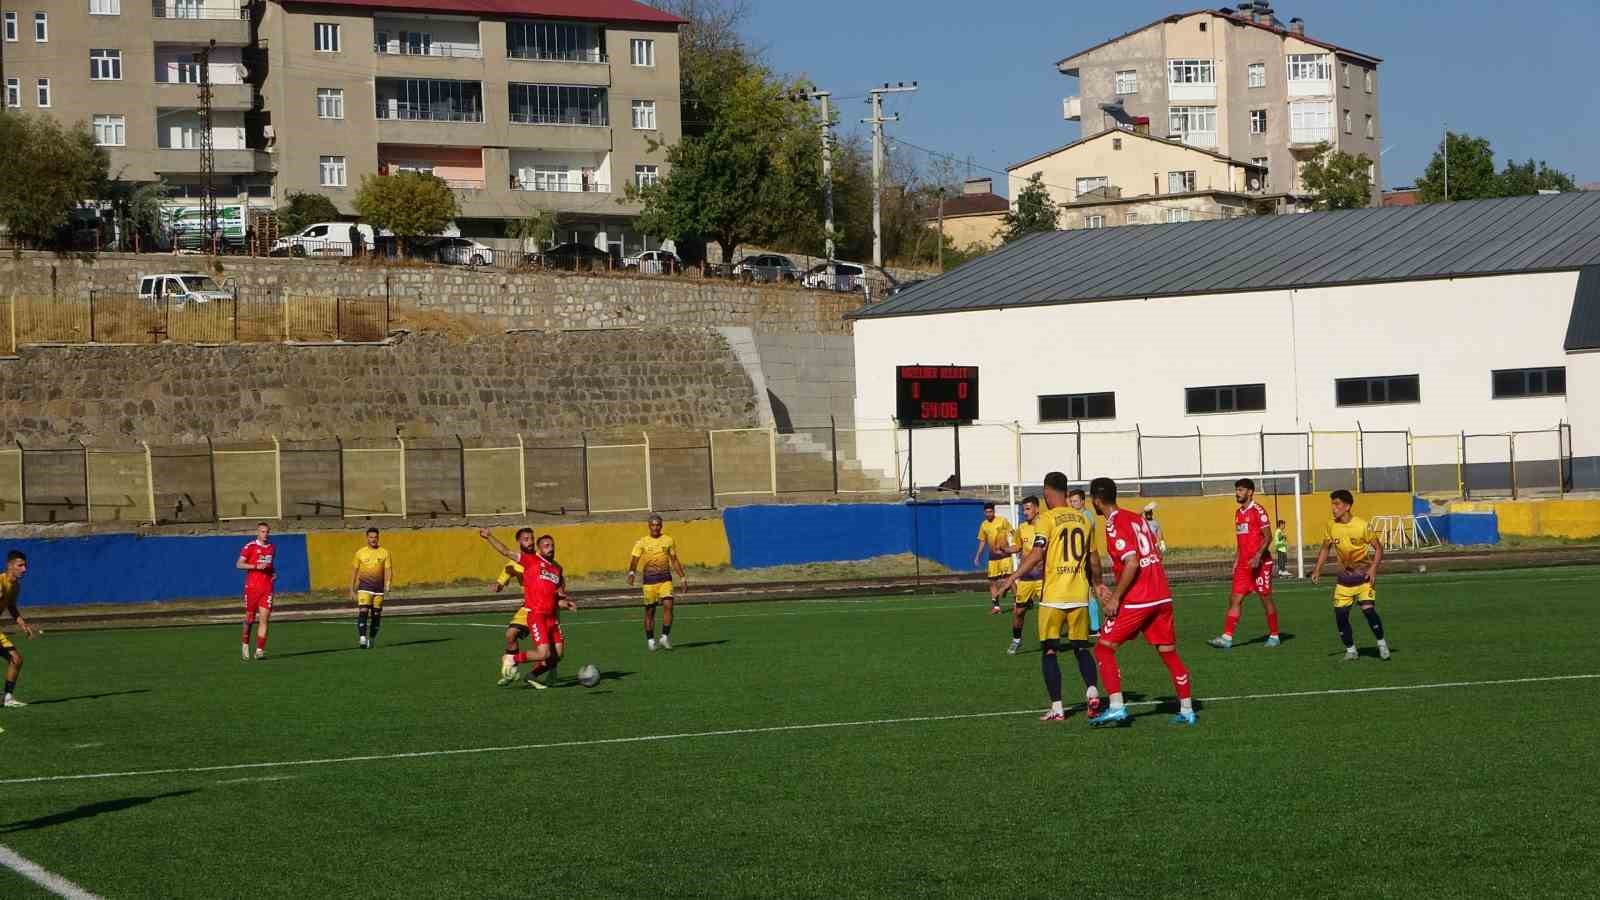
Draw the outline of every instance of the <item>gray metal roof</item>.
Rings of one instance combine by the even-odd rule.
[[[1317,213],[1258,216],[1200,222],[1047,232],[1023,238],[940,276],[849,314],[856,319],[1122,299],[1284,289],[1574,269],[1600,264],[1600,192],[1572,193]]]
[[[1564,347],[1568,351],[1600,350],[1600,266],[1588,266],[1580,272]]]

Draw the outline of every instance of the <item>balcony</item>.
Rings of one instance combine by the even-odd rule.
[[[1082,101],[1080,96],[1070,96],[1063,99],[1063,119],[1069,121],[1081,121],[1081,113]]]
[[[1289,144],[1293,147],[1310,147],[1324,142],[1333,143],[1335,139],[1334,131],[1331,126],[1312,126],[1308,127],[1291,127]]]
[[[1168,88],[1169,100],[1175,102],[1194,101],[1215,102],[1217,93],[1215,83],[1194,83],[1169,83]]]
[[[594,181],[572,181],[561,179],[535,178],[529,181],[514,173],[511,177],[511,190],[540,193],[565,193],[610,194],[610,185]]]
[[[481,77],[483,55],[479,22],[442,19],[410,19],[385,16],[375,20],[373,48],[379,73],[400,75],[426,75],[469,79]]]
[[[1191,130],[1191,131],[1169,134],[1168,139],[1180,142],[1188,146],[1205,149],[1214,149],[1217,145],[1217,132],[1213,130],[1207,131]]]
[[[391,98],[379,97],[376,107],[376,116],[380,121],[389,120],[412,122],[440,122],[480,124],[484,121],[482,108],[459,108],[451,104],[410,103]]]
[[[414,58],[434,58],[483,59],[482,45],[444,42],[416,43],[402,43],[396,39],[387,42],[374,44],[374,53],[380,56],[396,56]]]
[[[158,106],[168,108],[198,108],[200,104],[198,95],[199,84],[157,81],[155,86]],[[250,110],[253,105],[253,90],[249,84],[212,84],[212,106],[218,110]]]
[[[215,173],[242,174],[271,171],[272,167],[269,156],[262,152],[245,149],[218,149],[214,152],[214,169]],[[192,173],[199,170],[199,150],[160,148],[155,151],[154,173]]]
[[[1321,97],[1334,97],[1333,79],[1291,79],[1287,83],[1287,94],[1288,98]]]
[[[152,0],[152,16],[156,21],[153,30],[157,40],[201,44],[214,40],[223,45],[246,45],[250,38],[248,9],[242,9],[241,0]]]

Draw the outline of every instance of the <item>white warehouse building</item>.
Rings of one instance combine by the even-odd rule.
[[[1510,480],[1525,488],[1600,489],[1600,193],[1571,193],[1405,207],[1036,234],[854,313],[857,428],[880,422],[885,430],[857,432],[862,464],[902,474],[913,465],[916,485],[936,485],[956,470],[954,428],[893,431],[897,364],[979,366],[979,422],[959,430],[962,484],[1034,484],[1051,468],[1082,478],[1344,470],[1349,485],[1317,484],[1389,490],[1502,490]]]

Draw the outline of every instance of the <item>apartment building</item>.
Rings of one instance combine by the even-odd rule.
[[[278,205],[292,192],[322,193],[348,214],[362,178],[412,170],[436,174],[455,190],[462,210],[456,224],[464,235],[496,236],[506,223],[543,208],[561,213],[561,237],[632,251],[643,243],[630,224],[640,209],[625,201],[625,186],[658,180],[665,171],[665,148],[681,139],[677,18],[634,0],[416,0],[0,0],[0,62],[8,105],[88,124],[110,152],[113,174],[131,181],[163,180],[180,196],[201,196],[200,51],[205,51],[212,88],[212,145],[218,195],[249,197],[258,205]]]
[[[1058,72],[1078,80],[1079,93],[1064,100],[1065,118],[1082,122],[1085,135],[1142,118],[1153,124],[1155,134],[1264,168],[1271,189],[1300,195],[1299,168],[1319,143],[1372,159],[1373,203],[1377,203],[1381,182],[1378,66],[1381,59],[1308,36],[1301,18],[1282,23],[1268,3],[1258,0],[1231,8],[1175,14],[1062,59],[1057,64]]]

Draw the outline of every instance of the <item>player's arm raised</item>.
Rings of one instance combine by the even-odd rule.
[[[491,548],[504,557],[514,562],[520,562],[520,556],[512,551],[495,537],[489,529],[484,528],[479,530],[479,536],[488,543]]]

